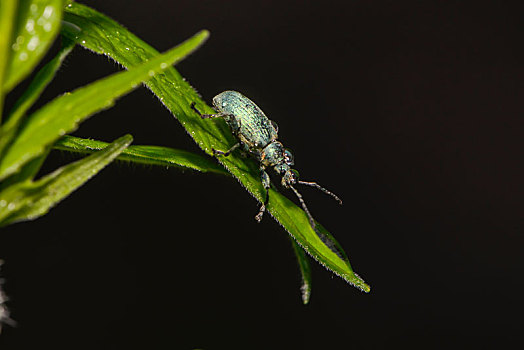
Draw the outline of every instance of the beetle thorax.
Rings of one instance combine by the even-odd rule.
[[[261,161],[264,165],[269,166],[275,166],[284,163],[284,153],[285,149],[281,143],[277,141],[272,141],[262,150],[261,155]]]

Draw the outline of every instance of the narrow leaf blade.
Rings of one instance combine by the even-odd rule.
[[[22,166],[20,171],[14,174],[6,179],[0,183],[0,191],[9,187],[14,184],[28,180],[32,180],[36,175],[47,157],[51,148],[48,147],[45,152],[34,158]]]
[[[59,97],[55,99],[30,116],[9,148],[0,163],[0,180],[18,171],[23,164],[42,153],[47,145],[52,143],[65,134],[75,130],[80,122],[95,113],[112,105],[115,99],[136,88],[139,83],[150,78],[160,71],[181,60],[202,44],[208,35],[207,31],[202,31],[173,49],[127,71],[119,72]]]
[[[71,51],[76,43],[66,39],[60,52],[38,72],[26,90],[16,102],[6,122],[0,128],[0,158],[1,158],[6,148],[10,143],[14,137],[23,118],[28,109],[33,105],[46,87],[51,81],[65,58]]]
[[[47,213],[49,209],[66,197],[96,174],[119,155],[132,141],[132,137],[129,134],[118,139],[104,149],[93,154],[83,159],[62,167],[48,175],[35,182],[29,180],[15,184],[0,192],[0,226],[20,221],[32,220]]]
[[[134,145],[127,148],[116,159],[141,164],[171,167],[178,167],[187,168],[203,172],[211,172],[223,175],[230,175],[225,169],[209,158],[186,151],[166,147]],[[55,149],[79,153],[92,153],[97,151],[106,147],[107,143],[105,142],[66,135],[57,141],[54,146]]]
[[[3,108],[3,103],[5,92],[3,87],[10,61],[11,47],[10,49],[12,35],[15,24],[15,16],[18,5],[18,1],[14,0],[4,0],[0,2],[0,122],[2,118]]]
[[[58,33],[63,10],[63,0],[19,0],[17,24],[12,37],[13,41],[11,47],[10,61],[4,84],[4,88],[7,92],[15,86],[32,71],[47,51]]]

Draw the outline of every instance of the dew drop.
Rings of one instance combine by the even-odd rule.
[[[167,68],[168,64],[166,63],[161,63],[160,67],[162,68],[160,69],[164,69]]]
[[[27,49],[30,51],[34,51],[37,47],[39,44],[39,40],[38,36],[33,36],[30,40],[27,45]]]
[[[19,56],[19,60],[22,61],[23,61],[27,60],[28,56],[29,55],[25,52],[21,52]]]
[[[0,207],[5,207],[7,204],[8,203],[4,200],[0,200]]]
[[[47,22],[43,27],[46,32],[50,32],[52,28],[52,26],[50,22]]]
[[[149,70],[148,74],[151,78],[152,77],[156,74],[155,73],[153,70]]]
[[[35,23],[33,19],[28,19],[27,23],[26,21],[25,29],[29,32],[33,32],[34,30],[34,25]]]
[[[7,210],[14,210],[15,208],[15,204],[13,203],[9,203],[7,208],[9,209]]]
[[[30,9],[31,12],[36,12],[38,10],[38,6],[35,4],[31,4]]]
[[[42,16],[45,18],[50,18],[51,14],[52,16],[53,11],[53,7],[51,6],[46,6],[45,8]]]

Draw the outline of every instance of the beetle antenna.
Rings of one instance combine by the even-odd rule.
[[[303,209],[307,215],[311,226],[314,231],[322,242],[332,251],[343,260],[347,259],[339,250],[336,243],[330,238],[324,234],[318,229],[316,224],[303,199],[301,194],[292,186],[288,186],[294,191],[299,200],[301,204]]]
[[[301,204],[303,209],[307,215],[311,226],[316,232],[316,224],[304,201],[302,196],[294,187],[290,185],[289,187],[292,189],[298,198]]]
[[[315,187],[325,193],[331,196],[336,200],[338,201],[340,205],[342,205],[342,201],[338,196],[326,189],[321,186],[315,182],[312,182],[298,181],[299,184],[301,184],[310,186]]]

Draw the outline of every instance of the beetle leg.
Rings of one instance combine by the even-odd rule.
[[[266,196],[264,202],[261,206],[259,210],[259,212],[255,217],[256,221],[260,223],[262,219],[263,214],[265,211],[269,200],[269,196],[270,180],[269,176],[265,170],[265,166],[261,164],[260,168],[261,174],[261,180],[265,190],[266,194]]]
[[[240,132],[241,125],[240,120],[233,115],[225,114],[227,115],[223,115],[223,116],[228,124],[233,134],[235,134],[238,138],[238,136]]]
[[[214,148],[212,149],[213,153],[213,154],[216,158],[217,156],[222,155],[226,157],[230,155],[232,151],[233,151],[242,145],[242,143],[240,142],[238,142],[228,150],[226,152],[214,149]]]
[[[212,118],[223,117],[223,115],[221,114],[201,114],[201,113],[195,106],[195,102],[192,102],[190,106],[202,119],[207,119]]]

